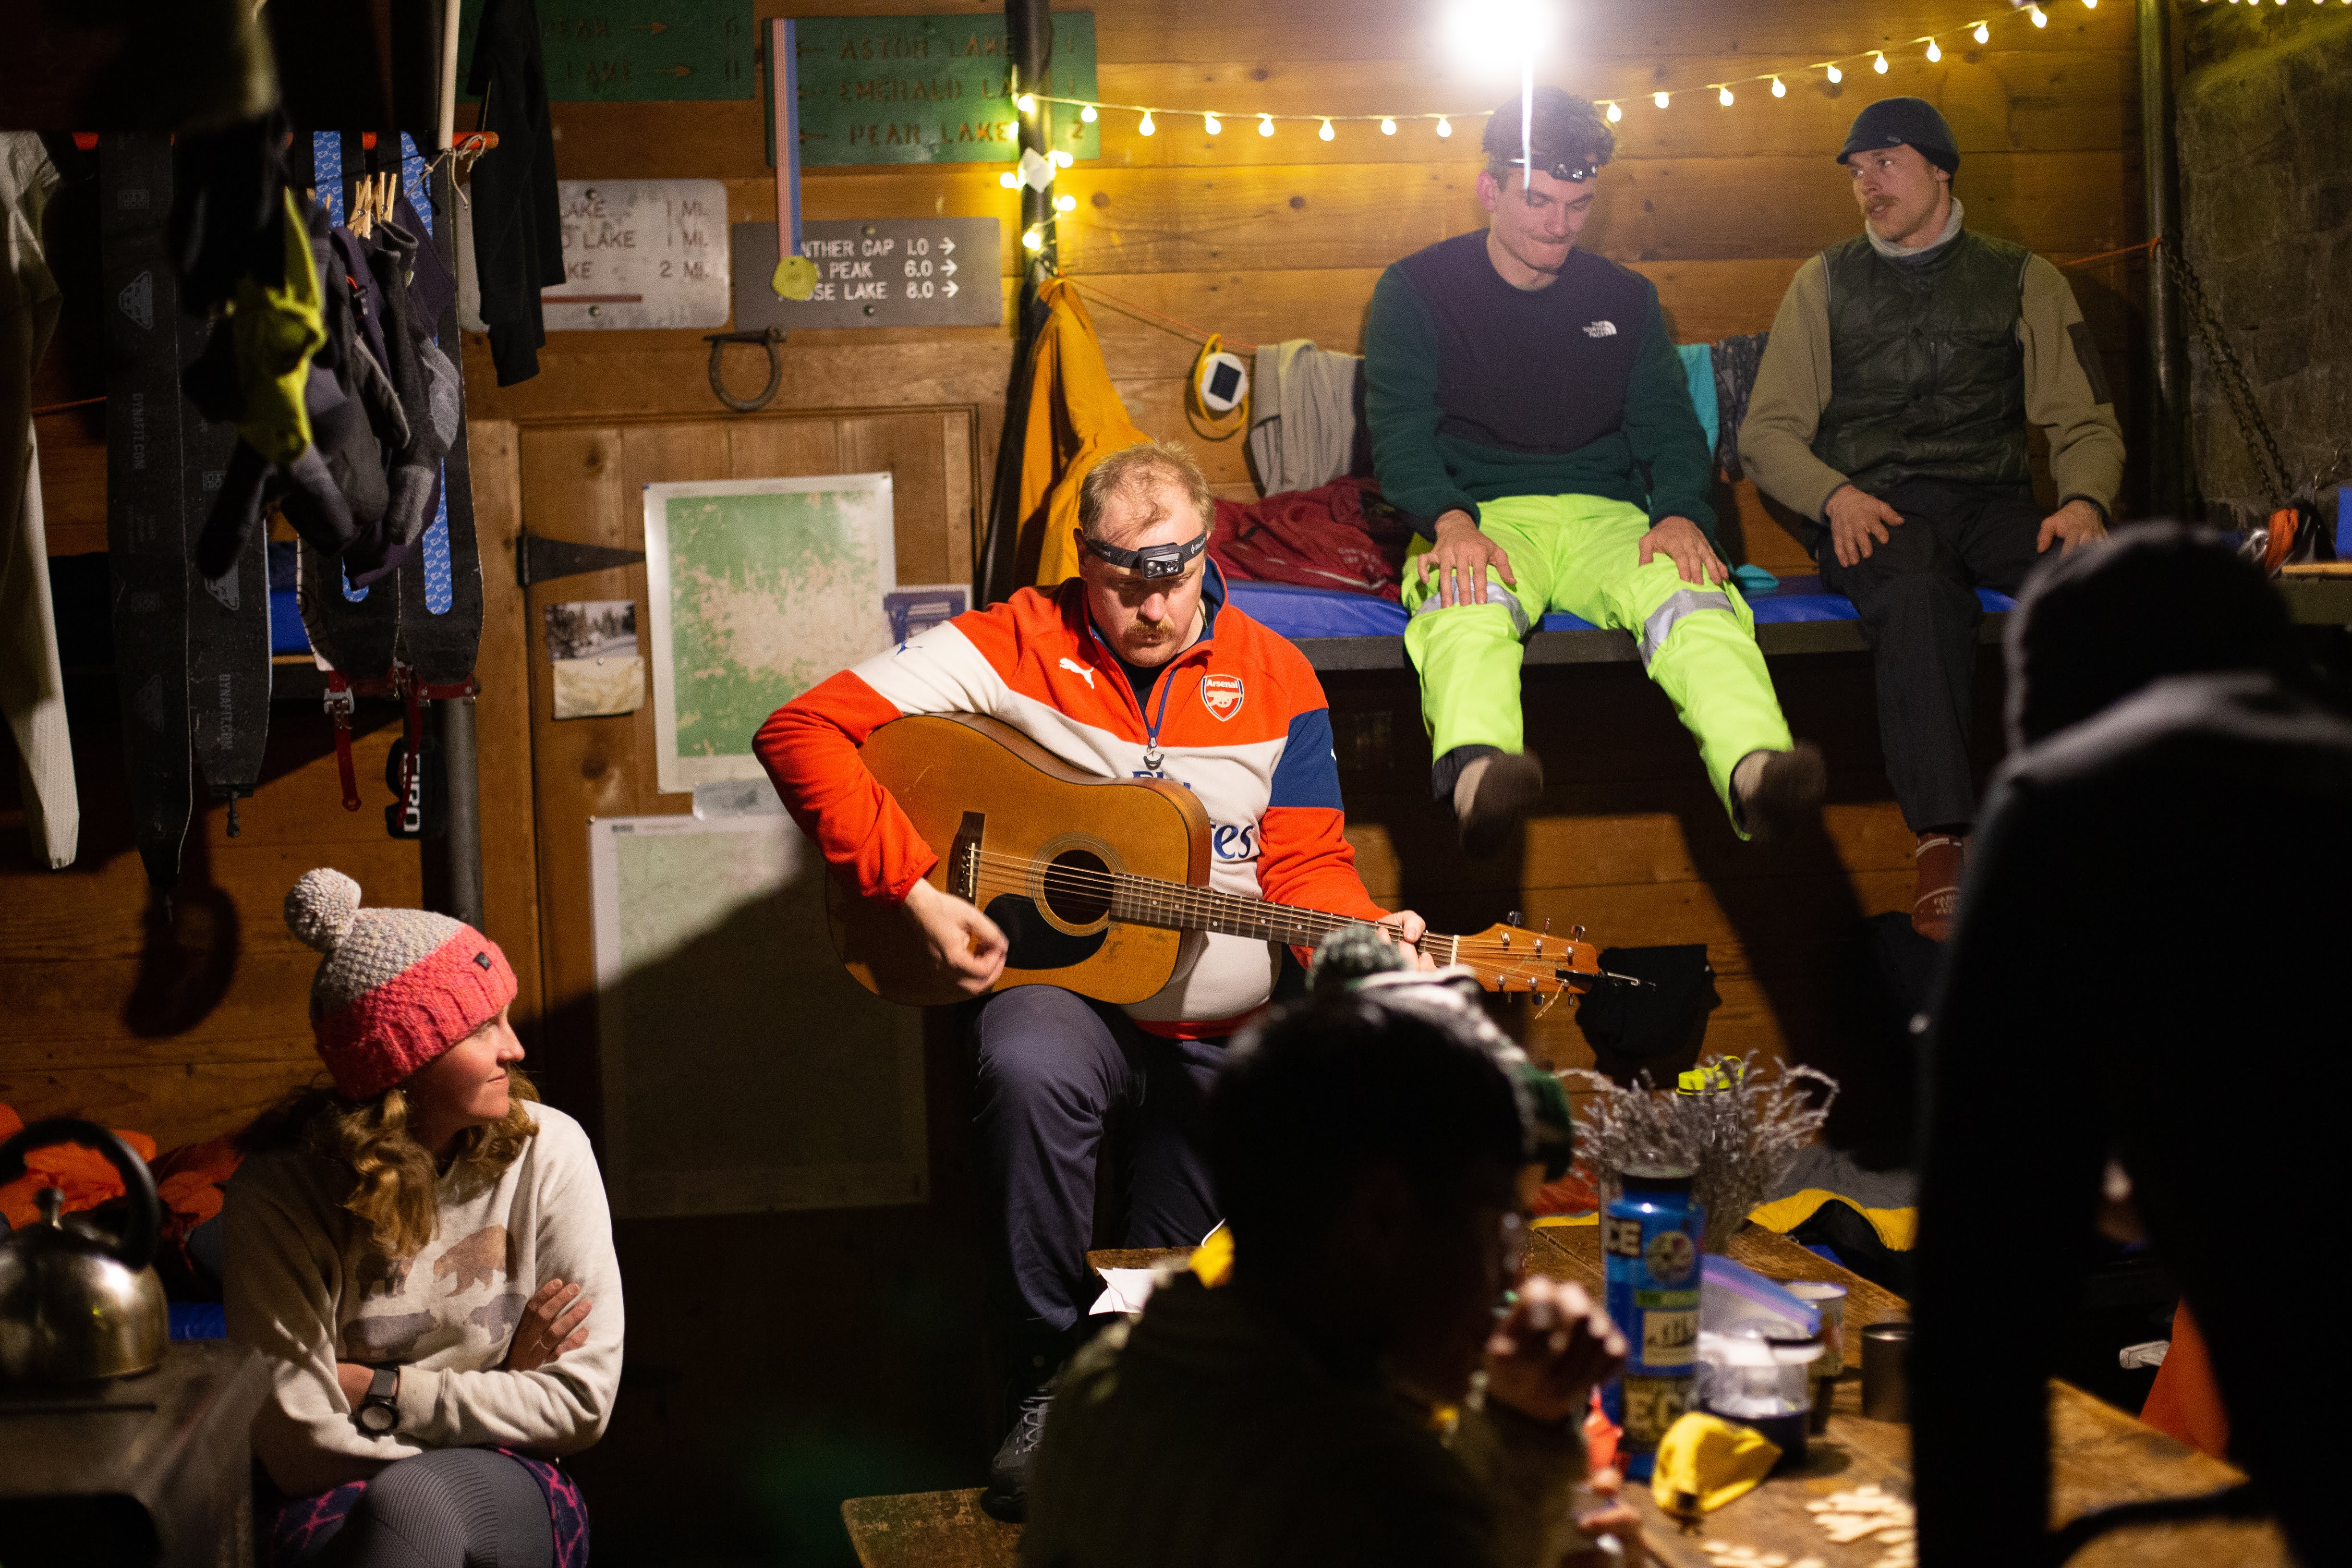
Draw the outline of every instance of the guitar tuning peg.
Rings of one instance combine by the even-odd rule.
[[[1582,924],[1572,926],[1570,934],[1572,939],[1580,940],[1585,936],[1586,929]]]
[[[1543,931],[1547,935],[1550,931],[1552,921],[1551,917],[1546,917],[1543,923]]]
[[[1515,910],[1508,912],[1504,922],[1507,926],[1517,926],[1520,922],[1522,918],[1521,911]]]

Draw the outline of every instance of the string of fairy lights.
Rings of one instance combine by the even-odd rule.
[[[1198,120],[1209,136],[1221,134],[1227,121],[1254,125],[1260,138],[1273,138],[1280,122],[1313,123],[1320,142],[1334,142],[1342,125],[1376,124],[1381,136],[1396,137],[1408,123],[1426,122],[1441,141],[1452,138],[1455,121],[1475,121],[1488,112],[1306,113],[1171,108],[1025,92],[1016,98],[1016,107],[1024,117],[1034,114],[1040,103],[1076,108],[1081,123],[1097,124],[1106,112],[1138,115],[1136,130],[1143,137],[1155,136],[1163,120],[1175,126]],[[1627,106],[1646,101],[1657,110],[1667,110],[1676,99],[1696,92],[1713,93],[1719,107],[1729,109],[1738,101],[1738,90],[1763,85],[1774,99],[1786,99],[1791,82],[1808,86],[1817,79],[1835,86],[1850,67],[1885,76],[1891,69],[1890,57],[1916,49],[1929,65],[1942,62],[1947,44],[1962,38],[1981,47],[1990,43],[1993,21],[1989,18],[1916,37],[1901,45],[1854,51],[1798,68],[1761,72],[1684,89],[1661,89],[1633,97],[1592,99],[1612,123],[1622,122]],[[2014,8],[2035,30],[2047,29],[2053,18],[2039,0]],[[1071,153],[1056,148],[1041,174],[1049,184],[1053,174],[1075,163]],[[1043,230],[1034,225],[1023,235],[1024,247],[1033,251],[1042,248]],[[1021,172],[1006,171],[999,182],[1009,190],[1031,182]],[[1056,213],[1074,212],[1076,199],[1064,192],[1052,199]],[[2228,4],[2260,10],[2263,0],[2228,0]],[[2085,9],[2096,9],[2101,0],[2079,0]]]

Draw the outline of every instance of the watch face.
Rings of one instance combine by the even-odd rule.
[[[373,1434],[389,1433],[397,1423],[397,1410],[388,1405],[370,1403],[362,1406],[357,1417],[360,1426]]]

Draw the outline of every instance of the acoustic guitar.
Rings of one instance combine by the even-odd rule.
[[[940,858],[929,880],[984,910],[1009,939],[1007,963],[994,989],[1048,984],[1109,1004],[1135,1004],[1160,993],[1174,976],[1186,932],[1219,932],[1310,947],[1332,931],[1370,921],[1219,891],[1209,887],[1213,824],[1193,792],[1165,779],[1105,779],[1080,773],[1011,727],[983,716],[908,716],[876,730],[860,756]],[[911,1005],[956,1002],[961,994],[939,976],[919,930],[899,910],[852,895],[828,877],[828,910],[836,947],[850,974],[874,994]],[[1594,946],[1580,940],[1497,924],[1474,936],[1424,934],[1416,946],[1441,964],[1464,964],[1491,991],[1580,994],[1602,977]]]

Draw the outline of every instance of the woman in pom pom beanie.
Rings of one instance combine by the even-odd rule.
[[[517,984],[498,945],[462,921],[421,910],[362,909],[358,884],[334,870],[305,873],[285,900],[289,928],[325,956],[311,989],[311,1026],[332,1085],[299,1091],[259,1119],[241,1139],[248,1155],[226,1191],[224,1289],[229,1335],[262,1354],[275,1384],[252,1429],[253,1448],[284,1499],[263,1522],[263,1563],[278,1568],[584,1568],[589,1548],[580,1492],[555,1461],[598,1440],[610,1415],[622,1366],[624,1307],[602,1179],[586,1137],[574,1120],[535,1101],[507,1015]]]

